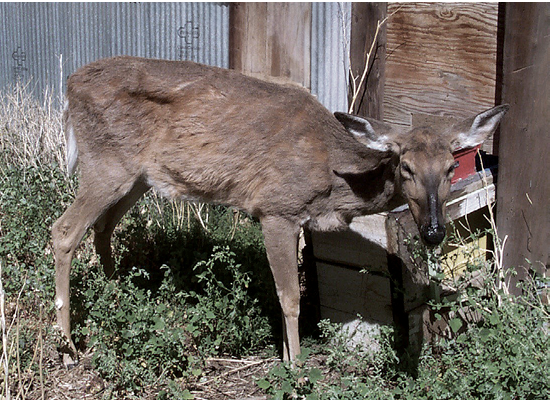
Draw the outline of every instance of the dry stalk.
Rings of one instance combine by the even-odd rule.
[[[219,379],[231,375],[240,371],[248,369],[255,366],[273,361],[279,359],[273,356],[272,358],[260,360],[258,361],[248,362],[247,361],[245,365],[232,369],[212,378],[198,384],[200,386],[207,386]],[[226,361],[234,361],[232,360],[223,360]]]
[[[19,397],[19,394],[23,393],[22,380],[21,370],[20,355],[20,326],[19,319],[16,313],[15,318],[17,319],[16,330],[16,356],[17,370],[18,384],[17,397]],[[18,303],[17,306],[18,308]]]
[[[174,207],[175,211],[174,215],[176,220],[175,223],[176,228],[179,230],[183,229],[184,225],[185,217],[185,209],[183,201],[179,200],[174,202]]]
[[[27,274],[25,274],[22,287],[18,294],[16,301],[16,306],[12,322],[12,326],[10,326],[10,331],[15,320],[16,326],[16,362],[18,382],[17,399],[21,393],[24,400],[24,389],[22,383],[21,365],[20,356],[20,324],[19,311],[20,299],[25,288],[25,284],[27,280]]]
[[[498,299],[499,307],[502,302],[502,296],[500,295],[500,291],[507,295],[509,294],[509,288],[505,281],[505,274],[503,262],[504,249],[508,236],[506,235],[501,242],[499,236],[496,221],[493,211],[493,207],[490,202],[487,180],[482,158],[481,157],[478,149],[478,158],[480,159],[481,167],[481,174],[483,183],[486,190],[487,202],[489,217],[487,218],[493,232],[493,241],[494,249],[493,253],[494,261],[497,277],[497,289],[493,289]]]
[[[5,293],[3,288],[2,273],[2,263],[0,260],[0,315],[2,334],[2,343],[3,349],[2,360],[2,364],[4,372],[4,398],[8,400],[12,397],[10,395],[9,378],[9,373],[8,350],[8,336],[6,330],[5,305]]]
[[[355,107],[356,102],[362,87],[364,86],[366,78],[370,69],[370,61],[376,45],[381,26],[387,21],[388,17],[385,17],[382,21],[378,21],[376,31],[369,50],[366,55],[365,62],[361,79],[358,86],[356,82],[358,77],[354,76],[353,71],[351,65],[351,52],[350,55],[350,65],[349,69],[351,78],[352,90],[352,100],[350,104],[348,112],[352,114],[356,112]]]
[[[351,58],[351,52],[348,50],[348,55],[350,83],[352,94],[352,99],[347,113],[356,114],[355,106],[361,90],[365,84],[368,73],[371,68],[371,59],[374,55],[381,27],[394,15],[400,10],[399,6],[391,15],[386,17],[382,20],[377,22],[376,30],[368,52],[365,57],[364,67],[358,86],[357,83],[359,76],[355,76],[353,72]],[[344,18],[342,18],[342,23],[344,26]]]
[[[190,207],[193,211],[197,219],[204,230],[208,233],[209,231],[208,226],[209,214],[209,210],[208,206],[204,203],[196,203],[190,202]],[[204,208],[205,210],[205,217],[204,220],[201,214],[203,210]]]
[[[45,398],[44,378],[43,373],[43,355],[44,351],[43,338],[43,333],[42,329],[43,325],[43,308],[41,303],[40,305],[40,312],[39,335],[40,354],[39,363],[39,375],[40,381],[41,399],[44,400]]]
[[[232,241],[233,240],[239,223],[240,215],[240,211],[238,210],[233,210],[232,227],[230,235],[230,241]]]
[[[63,167],[66,163],[62,125],[61,110],[56,108],[54,95],[51,89],[44,90],[42,103],[31,94],[30,84],[18,83],[12,87],[5,90],[0,94],[1,99],[0,106],[0,146],[4,156],[11,163],[27,166],[34,166],[38,167],[46,163],[54,162]]]

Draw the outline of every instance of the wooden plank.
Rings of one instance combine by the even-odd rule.
[[[447,203],[447,214],[451,220],[455,220],[487,206],[488,204],[492,204],[495,200],[495,188],[494,184],[491,184],[486,187],[478,189],[470,193],[464,195]]]
[[[231,6],[230,51],[230,67],[249,75],[263,77],[271,76],[286,78],[307,88],[310,88],[311,14],[311,3],[236,3]]]
[[[350,48],[351,68],[356,80],[358,86],[365,67],[366,56],[370,49],[376,32],[377,23],[382,21],[386,18],[387,3],[355,2],[352,5],[352,15]],[[359,94],[353,114],[360,115],[383,120],[384,80],[384,67],[386,55],[386,25],[384,24],[379,32],[374,54],[371,56],[370,69],[366,82]],[[351,93],[348,104],[351,104]]]
[[[324,263],[317,263],[319,291],[321,302],[321,318],[327,318],[326,312],[331,309],[333,314],[337,312],[351,320],[357,319],[357,314],[361,314],[364,320],[379,323],[387,324],[392,322],[392,316],[390,290],[390,280],[386,277],[341,268]],[[341,318],[339,322],[343,322]]]
[[[410,235],[418,233],[415,222],[407,208],[406,210],[398,213],[388,213],[388,217],[386,221],[386,229],[388,237],[388,264],[392,269],[391,273],[398,276],[400,289],[403,293],[402,298],[401,314],[406,313],[424,303],[428,299],[429,287],[428,271],[426,265],[416,263],[409,251],[408,243]],[[398,270],[397,259],[402,259],[401,271]]]
[[[387,237],[383,229],[385,224],[386,214],[384,213],[377,214],[357,217],[353,219],[349,226],[350,230],[359,234],[363,238],[376,244],[383,248],[387,248]]]
[[[518,267],[519,279],[524,278],[526,264],[525,259],[529,259],[541,274],[550,266],[550,175],[548,171],[548,154],[550,147],[550,137],[548,129],[550,118],[550,86],[549,82],[550,60],[550,3],[507,3],[506,10],[505,39],[503,67],[504,73],[503,100],[511,105],[510,111],[503,121],[501,129],[499,157],[499,182],[497,196],[498,211],[497,224],[501,238],[508,237],[504,254],[504,264],[510,267]],[[513,284],[511,288],[518,294]]]
[[[364,238],[351,230],[340,232],[313,232],[314,255],[317,260],[333,263],[346,265],[356,270],[365,269],[378,272],[382,271],[386,271],[386,253],[384,248],[379,245]],[[385,235],[384,222],[377,226],[366,225],[371,227],[373,231],[379,235]],[[363,229],[368,229],[364,226]]]
[[[311,3],[299,3],[268,3],[267,33],[268,37],[267,46],[267,56],[270,61],[270,76],[276,76],[287,77],[307,88],[311,87],[310,79],[311,45]]]
[[[245,73],[254,74],[265,74],[268,61],[266,51],[267,33],[266,29],[267,21],[267,3],[235,3],[231,5],[230,16],[230,67]]]
[[[417,113],[464,118],[494,106],[496,74],[498,3],[388,3],[388,15],[395,13],[388,21],[387,34],[387,57],[385,71],[384,119],[388,122],[406,126],[412,126],[412,115]],[[489,140],[483,147],[488,151],[492,151],[492,144]]]

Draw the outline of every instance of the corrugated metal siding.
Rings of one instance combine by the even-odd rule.
[[[31,79],[38,94],[48,85],[59,91],[60,83],[64,85],[66,78],[80,66],[98,59],[122,54],[167,59],[186,59],[222,67],[228,67],[229,48],[229,7],[221,3],[0,3],[0,88],[20,78],[25,81]],[[60,70],[60,54],[63,60],[63,71]]]
[[[347,84],[349,60],[348,56],[351,24],[351,3],[312,3],[311,81],[311,90],[318,98],[321,103],[331,111],[347,111],[348,104],[347,95]]]
[[[79,67],[98,59],[122,54],[165,59],[187,59],[224,68],[229,66],[229,6],[218,3],[0,3],[0,88],[15,81],[18,77],[25,81],[32,78],[36,93],[41,93],[46,86],[53,87],[57,94],[62,92],[67,77]],[[312,3],[311,90],[330,111],[345,111],[347,107],[347,72],[348,60],[346,47],[349,43],[351,3]],[[59,58],[62,54],[62,71]]]

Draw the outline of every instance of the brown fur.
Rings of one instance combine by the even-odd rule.
[[[387,151],[371,150],[372,137],[349,133],[344,127],[353,117],[340,114],[341,123],[306,91],[292,85],[284,86],[244,76],[236,72],[193,63],[119,57],[98,61],[83,67],[69,78],[67,91],[68,105],[65,118],[69,143],[75,136],[81,174],[79,192],[73,204],[55,224],[52,233],[56,263],[56,279],[58,323],[70,342],[69,352],[76,355],[70,339],[69,303],[69,271],[74,250],[88,228],[94,226],[96,248],[108,275],[114,271],[109,238],[118,221],[143,193],[153,186],[165,196],[230,205],[246,211],[261,220],[268,256],[283,311],[285,328],[285,359],[293,359],[299,352],[298,326],[299,294],[296,261],[296,241],[300,227],[306,225],[313,229],[342,229],[356,216],[388,210],[408,200],[419,226],[432,224],[430,207],[425,206],[428,191],[438,192],[438,205],[446,200],[449,184],[439,185],[439,181],[447,182],[452,143],[457,134],[438,135],[427,130],[404,135],[376,121],[369,120],[375,129],[391,140]],[[402,179],[401,157],[417,170],[414,179]],[[355,125],[368,124],[366,120],[354,120]],[[65,354],[65,364],[73,363],[69,355]]]

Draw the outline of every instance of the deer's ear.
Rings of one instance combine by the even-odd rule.
[[[349,132],[361,143],[371,149],[384,152],[392,150],[391,151],[399,152],[399,147],[393,139],[395,135],[390,126],[384,123],[374,119],[361,117],[345,113],[335,112],[334,115],[343,126]]]
[[[496,129],[501,120],[508,110],[510,105],[505,104],[490,109],[470,118],[464,120],[454,125],[448,132],[450,136],[453,151],[463,148],[470,148],[478,146],[486,140]]]

